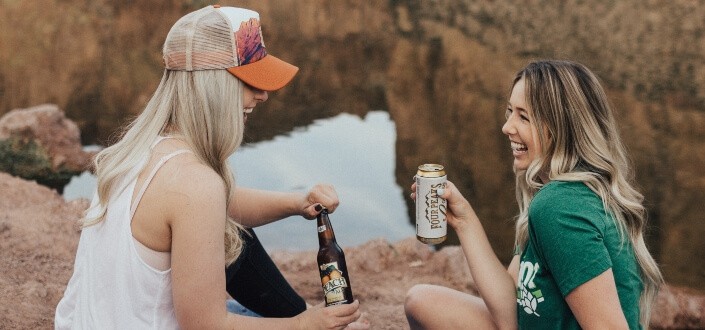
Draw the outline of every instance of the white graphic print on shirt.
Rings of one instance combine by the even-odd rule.
[[[523,261],[520,266],[517,289],[517,302],[527,314],[540,316],[536,311],[539,303],[543,302],[544,300],[541,290],[536,288],[534,283],[534,279],[539,269],[539,263],[532,263],[528,261]]]

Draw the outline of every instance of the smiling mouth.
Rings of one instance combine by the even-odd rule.
[[[524,144],[519,143],[511,141],[511,148],[514,154],[520,154],[525,153],[528,149],[526,145]]]

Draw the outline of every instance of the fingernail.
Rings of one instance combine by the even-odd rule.
[[[443,195],[445,191],[444,188],[440,188],[438,189],[437,190],[437,195],[439,196]]]
[[[315,210],[318,212],[320,212],[323,208],[321,204],[317,204],[315,207]]]

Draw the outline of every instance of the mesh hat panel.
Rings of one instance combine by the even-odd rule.
[[[197,70],[224,69],[237,66],[236,60],[234,56],[234,47],[232,29],[225,18],[209,6],[185,16],[174,25],[169,33],[164,46],[164,53],[165,65],[167,69],[192,71]]]

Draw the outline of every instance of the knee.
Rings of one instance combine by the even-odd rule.
[[[429,303],[432,299],[433,290],[431,285],[423,284],[418,284],[409,289],[405,297],[404,308],[406,316],[411,318],[418,319],[422,317],[422,312],[427,309]]]

